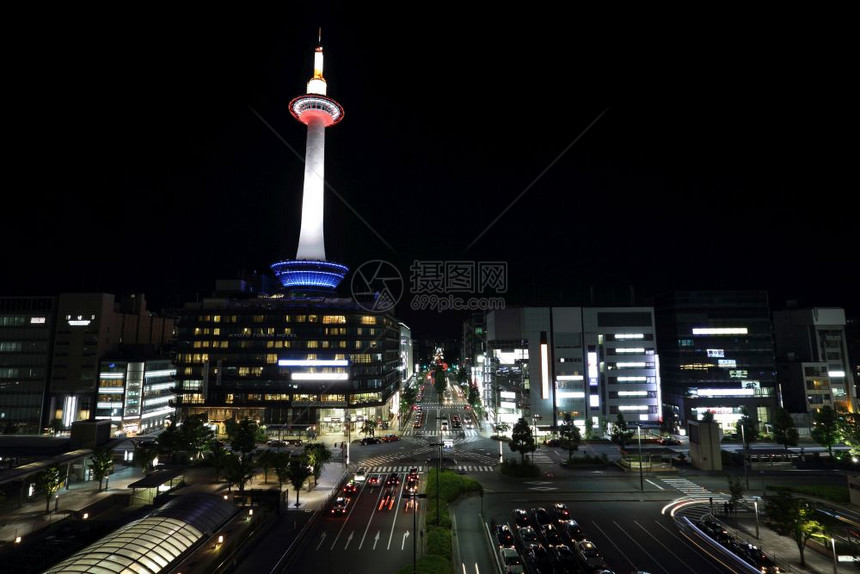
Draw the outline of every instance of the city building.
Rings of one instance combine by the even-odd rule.
[[[563,422],[566,413],[584,434],[589,425],[596,432],[614,422],[621,413],[627,423],[645,428],[659,426],[660,385],[653,310],[649,307],[524,307],[490,311],[486,315],[487,349],[481,362],[482,389],[486,407],[498,421],[511,424],[524,417],[540,434]]]
[[[130,344],[145,344],[160,348],[168,344],[173,335],[173,321],[147,311],[145,296],[137,294],[117,299],[112,293],[64,293],[56,297],[7,297],[0,299],[0,417],[0,424],[14,426],[19,433],[39,433],[58,418],[62,429],[69,429],[74,421],[89,420],[95,415],[100,361],[107,354]]]
[[[408,326],[400,321],[400,338],[401,382],[405,383],[414,377],[416,371],[415,367],[416,365],[413,347],[412,331]]]
[[[804,413],[810,416],[824,405],[854,413],[857,409],[857,399],[853,369],[849,358],[845,311],[839,308],[788,308],[773,312],[772,317],[775,349],[783,406],[792,413]]]
[[[204,413],[211,424],[247,418],[289,434],[359,433],[365,421],[376,421],[384,430],[399,414],[399,391],[407,358],[411,362],[411,333],[404,334],[404,325],[395,318],[383,294],[371,292],[346,298],[336,291],[349,268],[326,259],[323,231],[324,131],[343,120],[343,108],[326,94],[322,46],[314,51],[314,70],[305,94],[290,101],[291,114],[307,128],[301,227],[296,258],[272,263],[273,278],[263,274],[217,282],[212,297],[188,303],[173,312],[178,319],[175,361],[177,372],[177,407],[181,418]],[[404,350],[404,336],[410,343]]]
[[[746,414],[754,420],[759,430],[765,430],[764,425],[772,422],[778,394],[775,355],[768,296],[766,291],[675,291],[657,295],[654,300],[657,341],[660,357],[660,374],[662,383],[663,417],[681,432],[685,432],[688,421],[700,420],[705,412],[711,411],[723,434],[735,434],[738,420]]]
[[[109,420],[121,432],[129,436],[164,427],[174,411],[176,370],[170,358],[162,354],[155,347],[142,345],[130,345],[105,355],[100,364],[94,420]]]

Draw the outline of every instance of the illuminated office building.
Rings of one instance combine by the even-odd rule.
[[[620,412],[628,424],[651,428],[659,426],[660,384],[653,311],[651,307],[525,307],[491,311],[486,314],[486,350],[480,362],[485,403],[498,421],[512,424],[522,417],[541,432],[564,420],[564,414],[568,413],[584,435],[588,418],[596,432],[603,422],[613,423]]]
[[[737,422],[745,412],[754,420],[759,430],[772,423],[778,395],[775,354],[768,297],[765,291],[734,291],[676,291],[655,296],[654,306],[660,355],[664,417],[672,419],[682,433],[686,428],[686,421],[699,420],[709,410],[724,433],[735,435]]]

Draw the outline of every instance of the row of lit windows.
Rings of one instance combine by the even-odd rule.
[[[284,315],[282,321],[288,323],[292,322],[299,323],[345,324],[347,320],[345,315],[328,315],[306,314],[293,315]],[[214,323],[235,323],[244,322],[244,316],[234,315],[225,316],[217,315],[197,316],[197,322]],[[364,315],[360,317],[360,323],[364,325],[377,325],[377,317]],[[267,315],[253,315],[250,320],[255,323],[262,323],[267,322]]]
[[[182,364],[199,364],[209,362],[209,354],[192,353],[182,354],[176,354],[176,362]],[[349,355],[350,362],[356,364],[363,364],[382,361],[384,356],[380,353],[358,353]],[[264,359],[267,364],[277,364],[278,359],[278,355],[273,353],[268,353],[264,355]],[[334,355],[334,359],[345,359],[347,355],[339,353]],[[309,354],[305,357],[312,360],[317,358],[317,354]],[[192,373],[191,372],[187,366],[182,372],[187,375]]]
[[[609,377],[607,381],[609,385],[622,384],[656,384],[656,377],[652,376],[642,376],[638,377]]]
[[[275,341],[269,340],[263,345],[259,342],[255,341],[234,341],[232,345],[227,341],[195,341],[192,347],[196,349],[205,348],[216,348],[225,349],[229,348],[244,349],[252,349],[264,346],[266,348],[324,348],[322,349],[334,348],[345,349],[350,348],[350,342],[345,340],[335,341],[329,341],[325,340],[321,341],[312,340],[306,341]],[[366,347],[372,348],[376,347],[376,341],[353,341],[352,348],[357,349],[362,349]]]
[[[325,394],[321,395],[305,394],[296,394],[292,395],[283,393],[249,393],[245,394],[235,393],[227,393],[225,399],[225,404],[232,404],[236,402],[260,402],[267,401],[284,402],[288,401],[293,402],[346,403],[346,396],[338,394]]]

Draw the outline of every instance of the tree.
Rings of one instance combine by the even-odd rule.
[[[214,438],[214,431],[206,424],[207,420],[205,414],[200,414],[196,415],[191,415],[183,421],[181,428],[182,433],[184,437],[184,443],[188,449],[193,453],[195,457],[199,457],[204,450],[209,446]]]
[[[99,480],[99,491],[101,491],[103,480],[109,475],[113,465],[113,458],[111,450],[102,446],[95,449],[90,457],[93,473],[96,479]],[[107,484],[105,484],[105,489],[107,489]]]
[[[158,455],[157,447],[147,447],[138,445],[135,449],[134,454],[134,460],[137,466],[141,467],[145,473],[149,473],[152,469],[154,461],[157,459]]]
[[[594,423],[592,417],[586,417],[585,422],[585,436],[586,440],[592,440],[594,437]]]
[[[520,453],[521,457],[521,462],[525,465],[525,454],[534,452],[537,447],[530,427],[524,418],[520,418],[514,426],[512,430],[512,436],[509,442],[509,446],[512,451]]]
[[[64,428],[63,425],[62,419],[58,418],[55,418],[50,421],[49,426],[53,435],[55,436]]]
[[[240,494],[244,492],[245,484],[253,477],[255,469],[255,465],[251,457],[242,457],[234,455],[226,456],[224,470],[225,479],[229,486],[236,485]]]
[[[512,427],[507,423],[503,422],[501,423],[497,423],[495,426],[495,430],[500,433],[504,433],[508,431]]]
[[[611,441],[616,444],[622,449],[631,441],[635,431],[631,429],[629,429],[622,412],[617,412],[616,422],[613,426],[611,437]]]
[[[232,453],[228,452],[222,443],[214,439],[210,441],[209,447],[212,464],[215,471],[216,479],[219,478],[226,467],[228,457],[232,456]]]
[[[775,440],[778,444],[782,444],[787,452],[789,446],[797,446],[799,441],[799,433],[795,423],[789,412],[785,409],[781,407],[777,407],[774,423],[774,430]]]
[[[744,449],[744,455],[746,458],[750,443],[755,442],[756,436],[755,425],[747,407],[743,406],[741,410],[742,415],[736,423],[736,432],[744,441],[743,447]]]
[[[363,424],[360,431],[363,434],[371,436],[374,436],[376,429],[379,423],[375,420],[366,419]]]
[[[314,443],[305,445],[304,454],[308,464],[311,468],[314,479],[314,484],[316,485],[326,463],[330,461],[332,457],[331,451],[322,443]]]
[[[279,502],[280,500],[280,493],[282,492],[284,483],[290,480],[290,468],[291,454],[284,452],[278,452],[273,455],[272,466],[275,471],[279,484]]]
[[[710,423],[714,422],[714,412],[710,410],[706,410],[702,415],[700,421],[703,423]]]
[[[729,490],[731,497],[731,503],[735,506],[743,496],[744,490],[744,484],[741,479],[734,475],[730,475],[726,478],[728,479]]]
[[[826,448],[832,461],[832,446],[837,444],[840,432],[840,426],[836,411],[829,405],[826,405],[816,410],[813,416],[813,425],[810,433],[813,439]]]
[[[473,410],[480,406],[481,402],[481,397],[477,385],[469,385],[469,388],[467,397],[467,401]]]
[[[795,498],[789,491],[779,491],[774,495],[768,496],[765,523],[779,534],[791,537],[796,543],[800,556],[800,565],[805,567],[804,553],[807,542],[810,538],[823,536],[824,529],[821,523],[813,519],[817,510],[805,499]]]
[[[577,425],[575,425],[569,412],[565,412],[564,415],[563,423],[560,428],[560,436],[566,441],[568,450],[568,458],[572,458],[572,452],[578,450],[581,440],[581,433]]]
[[[168,425],[158,436],[158,453],[166,455],[166,460],[172,462],[173,454],[178,451],[187,450],[187,445],[185,439],[179,427],[175,421],[171,421]]]
[[[38,487],[44,495],[46,500],[46,514],[50,514],[50,503],[52,499],[62,486],[66,479],[66,471],[64,467],[57,465],[52,465],[41,472],[35,477],[35,481]]]
[[[440,364],[437,364],[434,371],[434,387],[438,394],[440,398],[442,398],[447,387],[447,379],[445,371]]]
[[[839,440],[850,447],[850,452],[852,456],[858,456],[860,453],[860,414],[847,412],[840,410],[837,414],[837,424]]]
[[[247,418],[237,421],[231,418],[225,422],[226,431],[230,445],[234,452],[239,452],[243,458],[256,447],[257,432],[259,427],[254,420]]]
[[[303,457],[291,457],[289,464],[289,478],[292,485],[296,492],[296,507],[300,506],[299,497],[300,491],[304,483],[311,473],[306,462]]]
[[[458,368],[456,378],[458,384],[462,386],[466,384],[468,380],[468,373],[467,368],[464,364],[460,364]]]

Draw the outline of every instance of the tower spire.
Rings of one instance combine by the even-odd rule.
[[[307,93],[292,100],[289,106],[291,114],[299,121],[307,126],[307,135],[300,234],[295,260],[280,261],[271,266],[276,276],[284,287],[289,289],[332,290],[339,284],[348,270],[346,266],[326,260],[323,228],[324,220],[324,189],[325,129],[341,121],[343,117],[343,108],[334,100],[326,95],[327,86],[323,74],[323,50],[321,44],[314,49],[314,74],[307,84]],[[321,43],[321,26],[318,32],[318,39]]]

